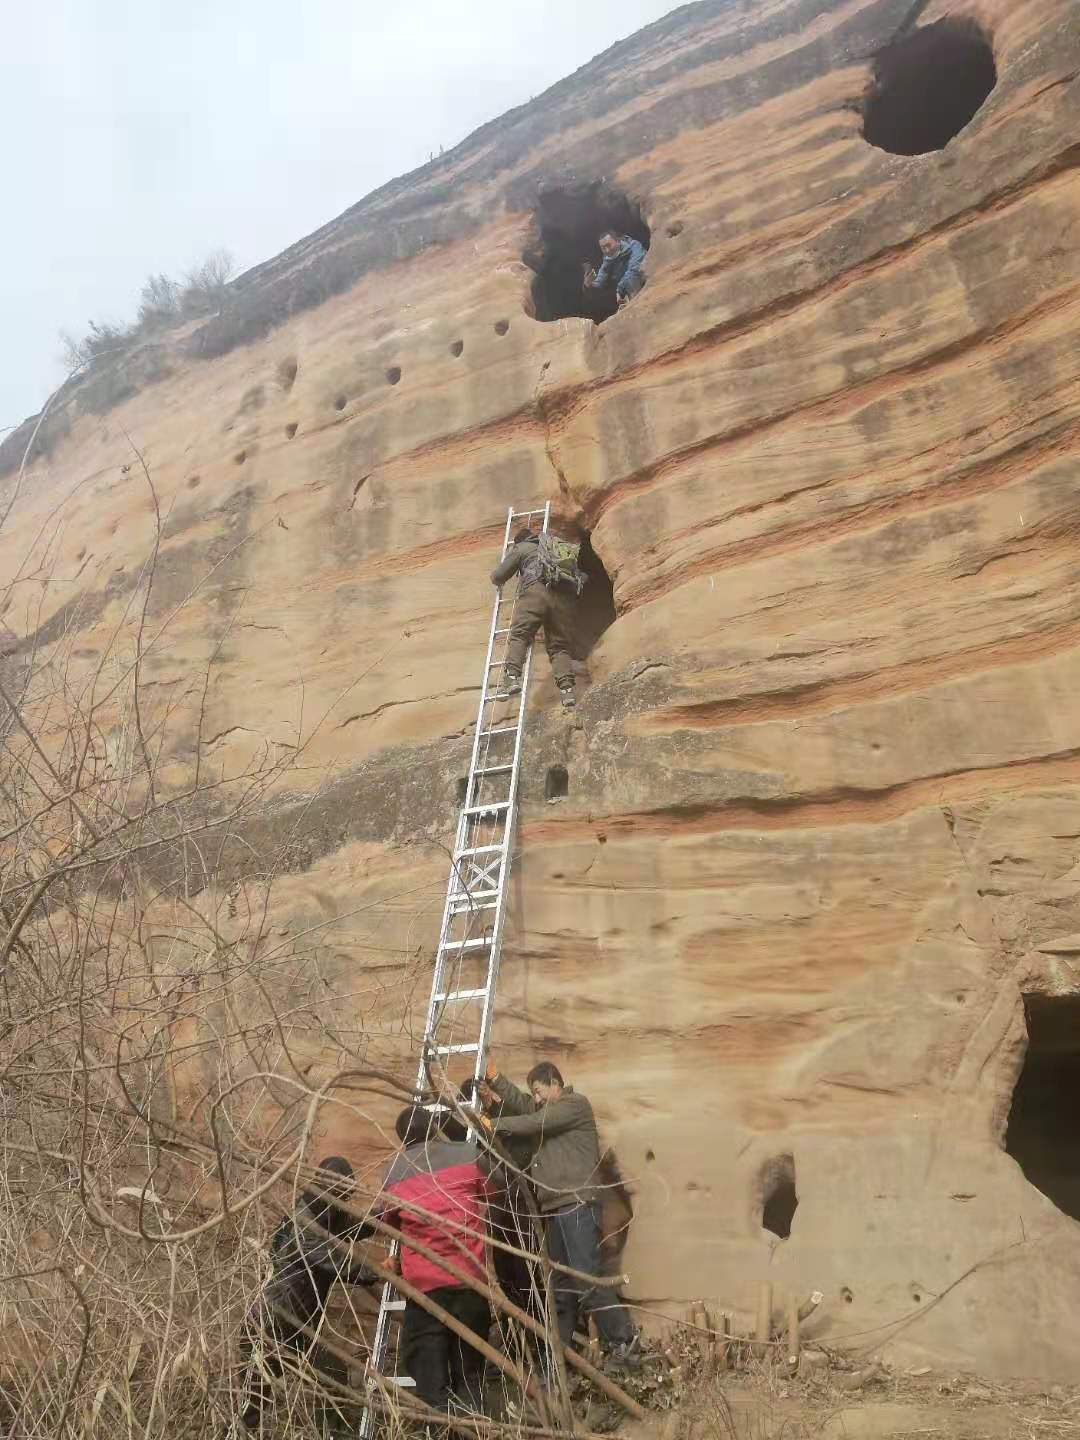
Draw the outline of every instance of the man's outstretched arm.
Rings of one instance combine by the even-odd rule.
[[[613,257],[605,257],[598,271],[593,272],[592,277],[586,276],[585,284],[587,288],[602,289],[607,285]]]
[[[520,567],[522,559],[521,545],[514,545],[494,569],[491,573],[491,580],[494,585],[501,586],[515,574]]]

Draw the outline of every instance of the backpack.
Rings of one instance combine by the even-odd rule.
[[[588,578],[578,565],[580,546],[544,532],[539,537],[538,554],[539,576],[543,583],[551,589],[564,584],[573,585],[579,597]]]

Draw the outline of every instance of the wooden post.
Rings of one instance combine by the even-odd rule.
[[[727,1370],[730,1366],[731,1351],[730,1342],[730,1317],[725,1313],[720,1313],[716,1327],[720,1332],[721,1337],[717,1341],[717,1365],[719,1370]]]
[[[787,1360],[789,1367],[793,1370],[797,1369],[799,1363],[800,1347],[800,1306],[797,1297],[790,1293],[787,1298]]]
[[[708,1350],[708,1336],[702,1333],[702,1327],[707,1324],[704,1315],[704,1308],[701,1302],[696,1301],[691,1303],[688,1310],[688,1322],[692,1328],[691,1333],[694,1346],[703,1362],[707,1358]]]
[[[717,1336],[713,1333],[715,1328],[713,1314],[708,1306],[702,1301],[701,1308],[702,1322],[707,1332],[704,1338],[706,1357],[712,1366],[716,1366],[718,1345]]]
[[[771,1337],[771,1324],[773,1289],[771,1283],[763,1282],[759,1289],[755,1337],[758,1342],[767,1344]]]

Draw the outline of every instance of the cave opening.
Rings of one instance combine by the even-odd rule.
[[[871,144],[890,153],[911,156],[940,150],[969,124],[997,84],[997,73],[993,50],[985,33],[972,21],[946,18],[911,32],[882,49],[875,58],[874,77],[863,106],[863,136]]]
[[[601,324],[618,310],[614,289],[586,290],[583,283],[586,264],[598,268],[602,260],[598,237],[607,230],[639,240],[648,251],[652,234],[639,205],[621,191],[598,181],[547,189],[541,193],[534,217],[534,229],[522,259],[535,273],[532,283],[530,312],[537,321],[548,322],[577,315]]]
[[[578,564],[588,578],[578,602],[577,611],[578,659],[586,659],[601,636],[616,619],[613,585],[601,558],[592,545],[591,534],[586,533],[579,550]]]
[[[551,801],[567,797],[569,780],[568,771],[566,766],[550,766],[546,772],[544,793],[546,800]]]
[[[1013,1093],[1004,1149],[1016,1160],[1028,1180],[1068,1216],[1080,1220],[1080,1126],[1077,1122],[1077,1097],[1080,1093],[1080,995],[1054,996],[1031,994],[1023,996],[1028,1045],[1023,1067]]]
[[[759,1177],[761,1212],[761,1227],[783,1241],[790,1237],[793,1219],[799,1203],[796,1185],[795,1163],[792,1154],[783,1154],[769,1160],[763,1168]]]

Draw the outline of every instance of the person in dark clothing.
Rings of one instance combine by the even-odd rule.
[[[350,1264],[346,1250],[331,1236],[346,1243],[361,1236],[361,1226],[334,1203],[333,1196],[346,1200],[351,1191],[352,1168],[342,1156],[332,1156],[320,1161],[317,1187],[304,1192],[297,1212],[284,1218],[270,1241],[272,1274],[245,1319],[245,1331],[242,1347],[246,1361],[240,1418],[245,1429],[256,1430],[272,1397],[274,1380],[281,1380],[288,1366],[305,1358],[317,1371],[343,1384],[347,1379],[346,1367],[307,1332],[317,1330],[325,1313],[331,1290],[337,1280],[349,1285],[372,1286],[378,1279],[368,1267]]]
[[[571,655],[575,647],[574,634],[577,627],[577,605],[585,576],[576,563],[577,547],[565,542],[553,542],[574,554],[559,576],[549,565],[550,537],[542,537],[534,531],[522,530],[514,536],[514,543],[491,574],[492,583],[500,587],[515,574],[519,574],[519,585],[512,618],[503,671],[503,690],[508,697],[520,692],[525,658],[538,631],[543,628],[546,647],[563,707],[570,710],[575,707],[575,675]]]
[[[538,1236],[535,1231],[527,1179],[499,1164],[490,1174],[496,1192],[489,1205],[489,1227],[492,1238],[521,1250],[538,1253]],[[511,1301],[538,1319],[542,1319],[542,1279],[538,1266],[495,1245],[491,1247],[493,1265],[500,1287]],[[500,1117],[503,1103],[484,1080],[476,1081],[471,1078],[460,1087],[464,1104],[478,1107],[490,1122]],[[536,1145],[529,1137],[500,1136],[500,1143],[517,1171],[528,1171]]]
[[[645,280],[642,268],[647,251],[641,243],[629,236],[618,237],[613,231],[607,231],[599,237],[599,245],[604,258],[598,272],[589,266],[585,273],[584,288],[597,290],[614,289],[618,305],[620,309],[644,288]]]
[[[400,1265],[403,1278],[483,1339],[492,1324],[487,1299],[408,1245],[411,1238],[484,1283],[488,1201],[492,1191],[483,1154],[474,1143],[447,1139],[440,1130],[441,1114],[416,1105],[407,1107],[398,1117],[396,1129],[403,1146],[392,1162],[384,1179],[381,1218],[401,1232]],[[484,1357],[415,1301],[406,1299],[402,1331],[402,1358],[405,1372],[414,1380],[417,1397],[444,1414],[455,1397],[475,1412],[481,1408]],[[431,1220],[399,1204],[403,1200],[435,1215]],[[440,1218],[468,1228],[468,1233],[439,1223]]]
[[[530,1170],[544,1222],[550,1259],[589,1275],[601,1275],[599,1192],[600,1147],[595,1118],[589,1101],[564,1082],[560,1072],[552,1062],[541,1062],[528,1073],[529,1095],[499,1073],[494,1061],[489,1061],[485,1078],[502,1102],[503,1115],[492,1123],[496,1137],[528,1138],[538,1146]],[[614,1364],[632,1365],[639,1363],[640,1342],[627,1310],[612,1289],[593,1287],[566,1274],[555,1274],[555,1301],[560,1336],[565,1344],[570,1344],[581,1315],[595,1317],[602,1344]]]

